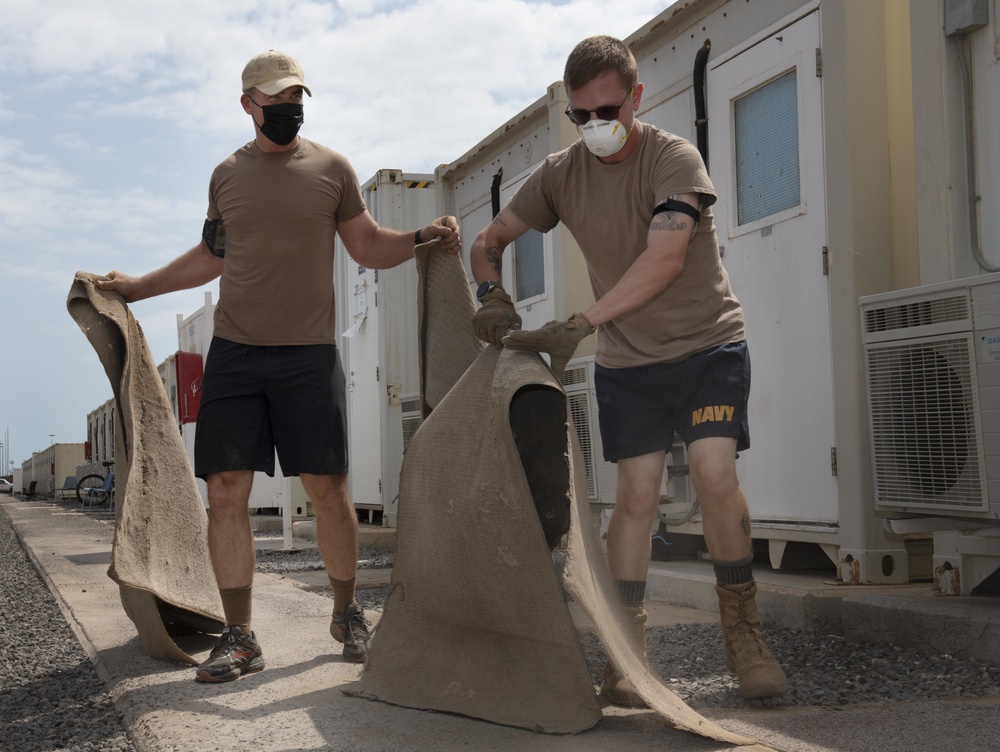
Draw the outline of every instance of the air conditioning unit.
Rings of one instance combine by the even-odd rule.
[[[409,442],[421,424],[423,419],[421,408],[420,394],[410,394],[401,396],[401,424],[403,439],[403,448],[405,452]]]
[[[1000,273],[860,298],[875,509],[884,511],[983,520],[1000,520]]]
[[[588,497],[592,502],[599,499],[595,453],[595,442],[598,430],[596,413],[592,415],[591,403],[593,392],[593,357],[577,359],[567,364],[561,381],[567,397],[570,412],[583,458],[586,472],[586,485]]]

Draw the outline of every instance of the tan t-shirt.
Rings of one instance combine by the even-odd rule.
[[[208,218],[223,220],[227,238],[219,301],[215,311],[215,335],[239,343],[257,345],[333,344],[336,340],[333,277],[334,244],[338,223],[360,215],[366,208],[354,170],[343,155],[303,138],[296,149],[276,154],[264,153],[252,141],[217,166],[210,180]]]
[[[639,309],[598,327],[596,361],[605,367],[618,368],[681,360],[701,350],[745,339],[742,308],[733,293],[719,253],[711,206],[717,197],[698,150],[687,140],[637,121],[641,133],[637,148],[622,164],[608,165],[598,161],[579,140],[567,149],[550,156],[536,168],[511,200],[512,211],[530,227],[545,233],[562,221],[574,236],[585,257],[595,297],[599,299],[611,289],[645,249],[654,207],[672,195],[697,193],[702,197],[701,218],[696,235],[691,239],[681,274],[668,288]]]

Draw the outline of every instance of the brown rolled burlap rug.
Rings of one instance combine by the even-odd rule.
[[[119,584],[122,606],[135,625],[144,648],[152,657],[191,664],[198,662],[176,645],[171,634],[197,632],[220,633],[224,626],[221,603],[207,546],[207,516],[160,376],[140,327],[120,295],[99,290],[93,285],[98,276],[78,271],[68,295],[67,308],[93,346],[109,378],[115,401],[115,489],[116,521],[109,577]]]
[[[460,256],[438,252],[429,244],[417,249],[420,289],[421,373],[426,418],[407,446],[401,477],[395,560],[390,590],[361,681],[347,693],[409,707],[444,711],[548,733],[576,733],[592,727],[603,716],[565,600],[563,585],[593,621],[606,649],[654,710],[672,726],[732,744],[758,747],[753,739],[726,730],[695,712],[651,674],[618,619],[622,608],[589,517],[583,463],[562,387],[538,355],[481,345],[470,328],[475,305]],[[550,551],[551,540],[564,528],[569,524],[566,567],[561,584]]]

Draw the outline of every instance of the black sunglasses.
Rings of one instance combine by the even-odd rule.
[[[575,109],[567,107],[565,113],[572,123],[579,125],[583,125],[590,121],[592,113],[597,115],[598,119],[607,121],[618,120],[621,109],[632,95],[631,89],[623,101],[618,105],[606,105],[599,107],[594,110],[588,110],[580,108]]]

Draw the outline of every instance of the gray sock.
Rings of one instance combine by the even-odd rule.
[[[646,581],[638,581],[616,580],[621,597],[627,607],[642,607],[644,602]]]
[[[721,561],[717,561],[713,563],[714,570],[718,585],[737,585],[747,583],[753,581],[753,560],[751,556],[741,560],[729,562]]]

